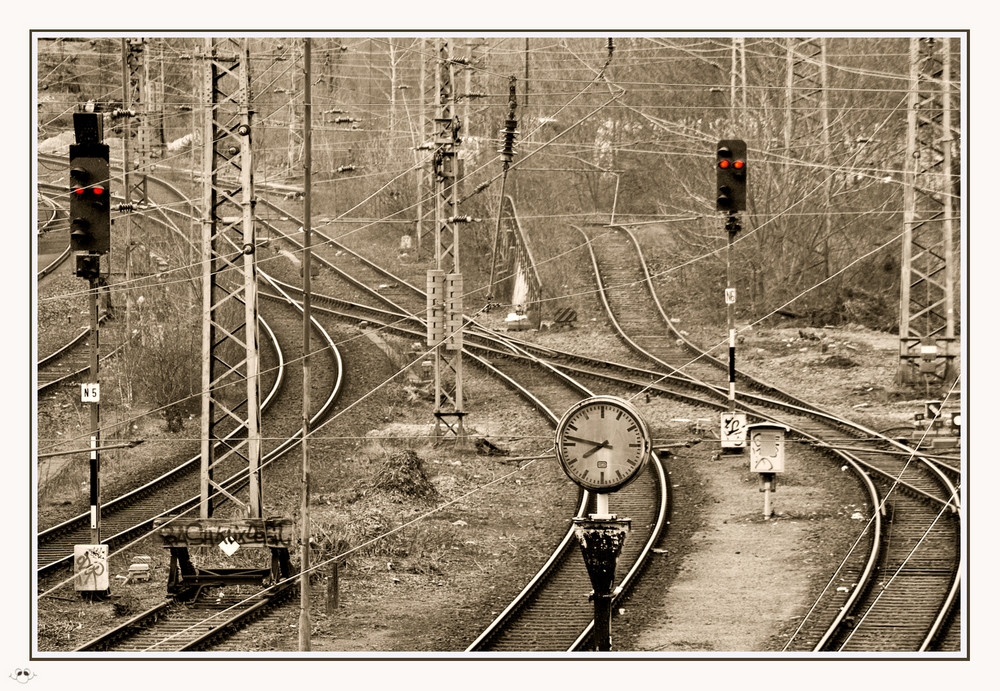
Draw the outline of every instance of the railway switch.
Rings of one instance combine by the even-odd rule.
[[[717,198],[716,209],[723,211],[743,211],[746,207],[747,150],[746,143],[742,140],[723,140],[718,143],[716,152],[717,156],[716,168],[717,178]]]

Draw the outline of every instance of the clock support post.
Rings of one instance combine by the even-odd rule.
[[[590,597],[594,603],[594,648],[598,651],[611,651],[611,626],[612,602],[615,595],[614,580],[617,562],[632,521],[628,518],[620,519],[608,512],[608,494],[596,494],[598,513],[590,514],[588,518],[574,518],[575,533],[579,541],[585,564],[594,590]]]

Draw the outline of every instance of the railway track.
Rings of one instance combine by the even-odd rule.
[[[200,472],[200,456],[195,456],[159,477],[134,490],[103,505],[102,524],[109,536],[106,542],[113,547],[128,542],[150,529],[153,519],[164,515],[188,510],[197,497]],[[42,576],[67,565],[72,556],[73,544],[89,543],[89,512],[77,516],[40,532],[38,538],[38,570]],[[261,318],[261,325],[264,335],[262,353],[262,389],[267,392],[262,401],[262,410],[268,410],[286,381],[285,358],[274,331],[268,323]],[[313,418],[320,421],[332,409],[342,381],[343,367],[331,336],[315,321],[314,325],[323,345],[316,349],[316,356],[330,356],[326,370],[335,374],[330,392]],[[274,429],[272,435],[284,439],[263,456],[264,463],[273,460],[297,445],[302,429],[291,428],[287,430]],[[231,484],[230,489],[240,487],[245,470],[238,467],[239,459],[233,459],[216,470],[218,476],[230,478],[223,484]],[[222,436],[230,441],[231,434]],[[302,310],[293,304],[292,309]]]
[[[290,579],[265,588],[249,589],[245,587],[203,588],[190,599],[169,598],[163,603],[87,643],[79,651],[173,651],[206,649],[215,641],[250,623],[274,607],[280,606],[295,590],[294,580]],[[122,504],[141,504],[142,515],[136,521],[133,509],[131,520],[126,518],[127,529],[105,540],[113,546],[137,539],[151,531],[155,519],[184,515],[196,507],[199,499],[200,457],[196,456],[171,473],[120,499]],[[322,366],[335,373],[335,386],[311,418],[310,425],[318,425],[331,411],[339,396],[343,379],[343,367],[336,347],[328,333],[314,319],[314,325],[324,345],[315,350],[313,358],[329,354],[331,361]],[[270,466],[301,443],[301,428],[294,433],[281,432],[286,438],[262,456],[261,463],[266,481]],[[225,468],[229,478],[222,483],[228,493],[237,493],[247,484],[246,469],[230,465]],[[274,388],[262,404],[271,408],[273,398],[278,392]],[[137,494],[154,496],[153,503],[141,500]],[[175,496],[183,497],[180,503],[173,504]]]
[[[37,253],[39,260],[45,259],[46,263],[38,269],[37,279],[41,280],[52,273],[68,259],[70,253],[69,249],[68,234],[62,237],[60,231],[65,229],[63,223],[66,217],[65,211],[55,198],[45,193],[39,193],[37,199],[38,203],[37,216],[38,223],[37,238]]]
[[[868,527],[857,539],[868,547],[851,554],[837,575],[838,581],[859,584],[844,595],[843,588],[826,593],[810,614],[811,622],[796,635],[796,647],[829,646],[837,631],[858,621],[853,612],[871,609],[865,598],[879,577],[898,560],[882,539],[884,514],[895,517],[892,506],[923,502],[947,516],[941,521],[942,539],[931,541],[958,547],[956,524],[957,495],[953,480],[925,459],[913,456],[914,450],[887,438],[880,439],[877,433],[823,412],[792,395],[739,373],[738,382],[752,392],[740,406],[755,420],[770,420],[789,424],[797,436],[819,446],[826,446],[825,438],[842,438],[845,432],[865,441],[872,448],[849,454],[830,449],[835,461],[853,468],[872,508]],[[634,351],[648,358],[657,368],[636,381],[636,368],[595,362],[567,353],[547,352],[564,372],[610,378],[620,383],[631,377],[636,386],[658,379],[655,389],[659,394],[681,395],[679,388],[697,389],[696,400],[719,403],[725,399],[724,375],[728,366],[703,352],[674,330],[657,299],[637,243],[624,229],[611,233],[602,230],[601,236],[617,242],[609,242],[604,256],[620,258],[601,265],[592,246],[595,274],[603,285],[619,287],[601,292],[612,321],[618,323],[623,338]],[[403,313],[416,314],[423,293],[410,285],[406,297],[388,301],[368,289],[373,300],[392,307],[376,323],[398,327]],[[934,596],[924,597],[924,609],[936,619],[955,597],[939,589]],[[890,488],[898,496],[887,509],[871,478],[876,478],[884,493]],[[473,325],[467,332],[467,351],[475,350],[478,331]],[[952,566],[951,583],[957,583],[957,557],[953,554],[943,556]],[[418,319],[411,323],[411,336],[421,337]],[[362,287],[387,278],[372,277],[356,283]],[[902,589],[905,577],[896,576],[896,589]],[[643,276],[637,281],[635,266],[643,266]],[[622,251],[622,242],[632,244],[631,252]],[[406,299],[415,307],[399,309]],[[666,390],[667,382],[677,385],[673,391]],[[897,645],[887,637],[882,645]],[[392,277],[393,284],[404,284]]]
[[[172,598],[89,642],[80,649],[85,651],[112,650],[159,650],[168,651],[201,649],[261,616],[271,608],[280,605],[296,587],[290,578],[262,590],[242,587],[202,588],[190,598]],[[125,527],[106,540],[112,547],[138,540],[149,533],[156,518],[182,515],[196,507],[199,499],[200,457],[196,456],[172,471],[106,506],[109,515],[101,514],[105,525],[114,528],[119,520]],[[343,379],[343,366],[333,340],[315,318],[313,323],[322,344],[313,350],[321,372],[332,374],[332,389],[311,418],[311,425],[319,424],[330,412],[339,396]],[[272,426],[270,434],[285,438],[264,454],[260,462],[266,479],[268,466],[301,443],[301,428],[290,434]],[[263,342],[271,342],[278,365],[274,368],[273,385],[262,406],[271,407],[286,380],[284,359],[272,329],[265,324],[264,330],[270,337]],[[222,483],[226,491],[235,495],[247,483],[246,470],[233,463],[220,464],[217,475],[229,478]],[[60,537],[70,532],[72,520],[39,537],[46,548],[55,548]],[[301,308],[282,296],[278,288],[276,299],[301,314]],[[57,560],[45,565],[52,570],[66,561]],[[300,319],[296,319],[295,330],[300,329]]]
[[[648,389],[657,394],[705,405],[712,405],[711,391],[705,398],[698,398],[684,386],[670,385],[669,378],[650,387],[650,381],[661,377],[649,371],[644,372],[622,365],[615,366],[605,362],[597,363],[584,358],[577,364],[561,363],[557,366],[542,363],[508,340],[505,346],[479,338],[474,332],[465,339],[466,351],[472,359],[517,390],[552,421],[556,415],[551,411],[564,409],[584,395],[586,389],[568,384],[574,380],[565,373],[570,372],[576,377],[597,380],[603,386],[619,392],[626,386],[632,393]],[[585,642],[569,636],[565,631],[544,633],[538,628],[537,621],[549,622],[549,627],[555,629],[551,621],[574,622],[588,616],[588,610],[575,600],[576,613],[554,616],[550,607],[561,608],[561,603],[575,598],[558,594],[565,590],[565,585],[544,585],[550,582],[560,584],[567,576],[555,576],[563,560],[574,553],[576,543],[568,533],[543,570],[534,578],[521,596],[469,650],[568,650],[584,646]],[[362,320],[416,339],[423,334],[421,321],[416,317],[313,294],[314,309],[326,311],[333,316],[354,321]],[[535,621],[522,627],[503,621],[520,617],[526,622]],[[572,582],[588,582],[586,572],[578,570]],[[532,380],[533,394],[521,381]],[[527,630],[529,634],[501,633],[508,631]],[[550,382],[539,385],[540,374]],[[592,509],[581,507],[577,514],[583,514]],[[540,619],[534,619],[533,611],[542,613]],[[647,520],[636,512],[638,523]],[[574,573],[568,565],[562,573]],[[632,512],[631,503],[624,505]],[[639,502],[647,509],[650,504]],[[632,558],[626,553],[624,560]],[[286,286],[289,292],[296,289]]]
[[[808,623],[801,626],[791,649],[874,651],[924,650],[942,641],[956,624],[956,607],[960,578],[959,474],[954,467],[944,468],[911,448],[847,420],[840,419],[771,386],[738,373],[738,380],[751,394],[741,394],[741,408],[753,418],[789,425],[796,437],[824,447],[824,439],[849,434],[867,441],[854,451],[835,450],[835,461],[845,461],[878,484],[878,495],[867,489],[874,511],[866,528],[869,556],[864,565],[856,558],[846,561],[839,578],[854,583],[849,601],[840,602],[841,597],[824,597],[814,609],[815,622],[824,622],[831,612],[838,612],[830,626]],[[612,322],[627,345],[673,374],[684,371],[700,381],[718,379],[728,366],[697,348],[675,330],[657,298],[641,249],[633,234],[621,226],[579,231],[587,240],[601,297]],[[642,266],[642,277],[637,281],[635,267]]]
[[[285,581],[265,590],[243,586],[232,586],[225,588],[200,588],[187,600],[170,599],[134,617],[111,631],[95,638],[78,648],[77,652],[170,653],[204,650],[228,636],[234,628],[245,626],[282,604],[298,591],[293,581]]]
[[[587,648],[593,629],[593,606],[588,599],[590,581],[573,529],[570,529],[545,564],[511,603],[468,648],[466,652],[572,651]],[[610,496],[611,510],[620,517],[632,519],[632,529],[625,541],[616,569],[618,588],[612,607],[622,600],[638,578],[654,546],[662,537],[668,523],[669,511],[669,484],[666,468],[657,454],[653,452],[651,462],[636,481]],[[554,428],[559,416],[554,412],[567,409],[582,397],[590,396],[594,393],[580,382],[561,373],[536,358],[503,358],[493,361],[473,353],[473,359],[519,393],[536,407]],[[597,510],[592,493],[582,492],[577,516],[584,516]]]
[[[191,458],[166,473],[127,493],[104,503],[101,514],[102,530],[107,537],[103,540],[113,551],[122,544],[128,543],[149,531],[155,518],[169,514],[181,513],[196,505],[200,479],[200,455]],[[87,511],[38,533],[36,555],[39,577],[68,567],[71,563],[74,545],[90,543],[90,515]],[[284,356],[269,325],[262,321],[266,352],[270,352],[265,361],[272,361],[275,365],[265,388],[267,392],[262,402],[262,410],[269,408],[284,381]],[[217,472],[219,477],[228,477],[235,490],[246,469],[239,467],[235,458]]]
[[[619,385],[629,380],[624,376],[626,371],[631,375],[632,387],[648,387],[651,379],[663,379],[653,387],[662,389],[665,381],[674,379],[680,387],[692,388],[692,381],[702,397],[718,401],[722,396],[722,386],[701,380],[719,379],[718,373],[705,355],[693,358],[689,346],[682,348],[670,348],[669,343],[676,344],[676,339],[659,337],[651,333],[637,333],[631,338],[637,347],[637,352],[649,353],[643,345],[659,352],[651,358],[657,365],[655,370],[642,370],[624,365],[594,361],[571,354],[542,349],[507,338],[502,339],[503,345],[499,344],[496,334],[479,332],[482,341],[478,343],[467,343],[467,348],[480,366],[491,370],[511,386],[520,387],[518,380],[526,377],[519,369],[544,367],[552,377],[573,371],[582,376],[603,377],[609,381],[617,381]],[[380,273],[377,265],[351,252],[328,236],[322,242],[336,248],[341,256],[346,256],[358,266],[365,265],[370,273],[360,279],[355,274],[360,273],[355,265],[350,270],[338,269],[343,279],[368,296],[368,306],[329,298],[330,303],[339,305],[325,309],[340,310],[338,317],[356,321],[360,318],[377,323],[392,323],[394,327],[419,338],[423,335],[422,320],[415,315],[421,314],[424,301],[423,292],[390,274]],[[502,619],[531,621],[534,616],[531,612],[544,612],[549,603],[562,599],[559,586],[545,584],[558,582],[557,572],[561,564],[574,562],[570,555],[576,554],[579,568],[583,569],[578,550],[570,549],[576,545],[568,533],[541,572],[532,581],[515,603],[511,604],[500,619],[469,648],[484,649],[488,646],[499,646],[495,649],[505,649],[502,640],[507,639],[516,641],[510,649],[527,650],[533,649],[560,650],[568,637],[564,634],[546,633],[544,623],[541,629],[525,623],[523,630],[526,634],[504,633],[518,629],[516,625],[498,622]],[[561,384],[549,384],[543,394],[531,394],[526,391],[521,392],[541,410],[549,409],[549,419],[553,420],[552,409],[566,408],[581,396],[586,389],[573,387],[567,376]],[[836,642],[837,637],[855,641],[855,645],[871,644],[870,640],[856,632],[848,636],[836,633],[824,634],[829,631],[841,631],[846,626],[856,627],[858,620],[856,615],[848,614],[832,627],[823,627],[824,646],[848,644]],[[904,486],[918,496],[926,495],[918,500],[933,506],[935,492],[941,502],[942,514],[954,514],[954,507],[948,499],[940,500],[941,491],[919,487],[920,483],[896,483],[896,487]],[[835,601],[845,598],[831,598],[832,605],[819,605],[814,612],[817,621],[830,616],[829,611],[841,611],[846,607],[842,604],[838,607]],[[645,317],[633,317],[624,321],[631,330],[649,326]],[[566,650],[584,645],[588,629],[585,624]],[[589,602],[582,609],[577,602],[577,615],[567,615],[567,620],[576,621],[585,617],[590,609]],[[800,419],[797,430],[807,432],[803,428],[815,424],[812,410],[799,414],[813,422],[804,425]],[[855,598],[858,602],[851,607],[852,612],[875,611],[872,606],[864,607],[860,597]],[[873,525],[869,530],[873,535],[883,532],[876,517],[881,514],[876,510],[873,514]],[[630,280],[618,282],[615,278],[605,278],[608,285],[635,284],[634,274]],[[581,515],[588,510],[589,497],[583,496],[577,513]],[[881,469],[884,480],[878,480],[883,484],[892,482],[892,470]],[[641,561],[637,560],[628,571],[630,577],[641,569]],[[879,475],[880,469],[873,466],[869,469],[862,471],[860,475]],[[880,573],[892,566],[892,561],[886,557],[880,564]],[[609,313],[614,314],[614,305],[621,303],[607,296]],[[798,637],[800,644],[811,637],[803,627]],[[693,361],[706,365],[703,369],[699,367],[697,377],[690,375],[694,370]],[[613,509],[621,515],[627,514],[633,504],[622,502],[628,510],[620,511],[613,504]],[[952,631],[947,622],[955,622],[954,617],[946,617],[942,631]],[[788,403],[778,403],[779,407],[784,406],[783,419],[789,420]],[[555,365],[540,362],[539,350],[547,358],[551,358]],[[748,412],[767,420],[766,414],[748,407]],[[553,617],[551,613],[547,616],[543,615],[537,620],[551,624]],[[275,227],[289,241],[294,241],[290,233]],[[863,577],[864,567],[858,565],[856,574],[859,579]],[[294,226],[298,220],[286,214],[281,214]],[[487,356],[471,352],[479,349],[493,352]],[[386,285],[392,285],[394,295],[385,295]],[[644,302],[656,301],[655,293],[650,292],[650,297],[645,298]],[[639,543],[634,534],[629,536],[629,540],[633,545]],[[576,575],[582,574],[584,584],[589,582],[584,569]],[[625,299],[626,303],[640,305],[642,301]],[[868,614],[864,618],[874,622],[875,614]],[[469,328],[470,335],[478,332],[475,326]],[[677,363],[665,370],[663,365],[671,362]],[[774,388],[766,388],[770,396],[775,394]],[[641,488],[641,482],[634,483],[636,492]],[[822,444],[822,436],[816,436],[816,443]],[[648,502],[644,500],[635,505],[647,506]],[[623,554],[623,564],[629,563],[628,558]],[[549,405],[543,401],[546,397],[550,398]],[[946,534],[941,542],[949,542]],[[874,561],[870,551],[868,562]],[[854,573],[848,572],[847,577],[855,577]],[[524,647],[530,645],[538,645],[538,648]],[[904,576],[896,575],[897,582]],[[381,292],[374,286],[383,286]],[[873,450],[873,455],[878,456],[877,450]],[[288,291],[289,287],[284,285],[283,290]],[[856,592],[861,593],[863,589],[859,587]],[[578,628],[575,622],[570,628]],[[901,473],[907,464],[900,467]],[[637,378],[636,371],[642,373]],[[578,579],[574,577],[572,581],[576,583]],[[276,212],[281,210],[274,206]]]

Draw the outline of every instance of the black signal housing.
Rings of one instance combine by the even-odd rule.
[[[742,211],[746,209],[747,152],[746,143],[742,140],[722,140],[717,144],[716,151],[717,192],[716,209],[722,211]]]

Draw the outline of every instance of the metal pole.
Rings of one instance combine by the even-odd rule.
[[[216,65],[213,59],[214,53],[210,39],[206,39],[206,47],[203,60],[195,62],[204,66],[200,76],[202,83],[202,159],[201,166],[203,199],[202,240],[201,244],[202,314],[201,352],[202,373],[201,384],[202,402],[201,413],[200,518],[205,519],[213,516],[215,507],[214,464],[215,457],[214,426],[216,404],[212,392],[216,374],[216,360],[213,354],[216,332],[215,280],[221,267],[219,259],[214,255],[214,221],[217,193],[214,183],[215,157],[215,147],[211,145],[215,137],[213,106],[215,102]],[[196,147],[192,141],[191,151],[195,151]]]
[[[591,514],[588,519],[574,518],[574,531],[579,541],[584,561],[593,587],[594,615],[593,640],[596,651],[611,651],[611,626],[612,604],[615,592],[614,585],[615,570],[626,536],[630,529],[631,519],[618,519],[613,514]],[[597,494],[598,512],[608,511],[607,495]]]
[[[764,494],[763,518],[768,521],[774,513],[771,504],[771,494],[775,486],[776,473],[761,473],[761,482],[763,486],[762,490]]]
[[[420,61],[418,123],[419,133],[422,139],[418,145],[417,155],[422,160],[417,172],[416,197],[415,213],[416,217],[415,236],[417,257],[421,257],[421,247],[424,230],[423,226],[424,210],[423,198],[427,193],[428,162],[425,155],[421,153],[421,148],[426,142],[428,134],[426,120],[426,58],[423,54],[426,39],[420,37],[417,52]]]
[[[124,201],[126,210],[132,202],[130,164],[131,133],[132,129],[130,116],[126,115],[123,130],[122,145],[123,179]],[[132,88],[128,60],[129,49],[126,38],[121,38],[123,82],[123,107],[126,111],[133,107]],[[124,282],[131,287],[131,218],[130,213],[124,213],[120,219],[123,225],[124,249],[123,253],[124,261]],[[125,290],[125,334],[131,334],[131,290]]]
[[[943,168],[944,174],[941,180],[941,196],[943,208],[943,236],[942,240],[945,274],[944,283],[945,343],[945,379],[948,383],[957,376],[953,346],[955,335],[955,317],[954,302],[955,272],[953,252],[953,212],[952,191],[954,187],[952,172],[952,154],[953,138],[951,120],[951,40],[944,37],[942,49],[942,132]]]
[[[310,469],[308,449],[310,397],[310,366],[309,362],[311,326],[311,111],[311,41],[308,37],[304,39],[304,109],[303,132],[304,162],[304,213],[303,230],[304,234],[303,269],[303,383],[301,508],[300,513],[301,527],[299,649],[304,652],[311,650],[310,589],[310,534],[311,530],[309,509],[310,491]]]
[[[100,410],[99,401],[90,403],[90,420],[91,426],[90,447],[90,493],[91,527],[91,544],[96,545],[100,544],[100,514],[101,510],[100,499],[100,452],[99,448],[100,436]],[[90,328],[90,383],[99,383],[99,337],[98,304],[97,298],[99,281],[99,276],[91,276],[89,280],[90,287],[89,294]]]
[[[906,355],[910,354],[912,341],[910,324],[911,310],[911,286],[913,281],[912,262],[913,230],[916,224],[915,185],[916,180],[917,126],[917,114],[919,75],[919,39],[913,36],[910,40],[909,51],[910,76],[907,100],[907,136],[903,177],[903,226],[901,266],[899,328],[900,358],[896,378],[897,384],[913,384],[915,379],[914,372]]]
[[[738,227],[735,215],[731,215],[727,224],[726,281],[726,292],[728,335],[729,341],[729,387],[728,396],[729,408],[732,413],[736,413],[735,392],[735,298],[733,294],[731,260],[732,254],[732,248]]]

